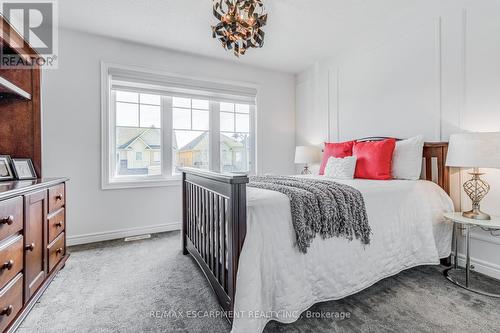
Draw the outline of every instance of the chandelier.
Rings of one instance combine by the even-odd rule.
[[[259,48],[263,46],[265,33],[261,28],[266,25],[267,19],[267,13],[264,13],[265,9],[263,4],[263,0],[213,0],[213,13],[219,22],[214,26],[212,26],[212,30],[213,38],[217,38],[226,50],[233,50],[235,57],[243,56],[248,48]]]

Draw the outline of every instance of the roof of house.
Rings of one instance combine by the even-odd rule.
[[[116,141],[118,149],[128,149],[132,144],[138,140],[141,140],[145,145],[151,149],[160,149],[161,145],[161,130],[157,128],[150,128],[146,129],[142,128],[122,127],[117,127],[116,134]],[[174,140],[174,148],[177,146]]]
[[[208,139],[209,132],[204,132],[198,136],[194,139],[178,150],[181,151],[187,151],[195,149],[201,142],[204,139]]]
[[[157,128],[150,128],[120,127],[116,127],[116,137],[117,149],[122,150],[128,149],[132,144],[138,140],[141,140],[145,145],[151,149],[161,149],[161,130]],[[209,132],[204,132],[182,147],[179,151],[187,151],[196,149],[201,144],[204,139],[208,140]],[[244,144],[230,136],[221,133],[221,141],[227,146],[231,148],[240,148],[244,147]],[[177,148],[177,144],[175,134],[173,137],[173,145],[175,151]]]
[[[209,132],[204,132],[198,136],[194,139],[178,150],[181,151],[188,151],[196,149],[196,148],[204,139],[208,140],[209,138],[208,139]],[[221,134],[221,139],[224,144],[231,148],[243,148],[244,144],[243,143],[238,141],[233,138],[222,133]]]

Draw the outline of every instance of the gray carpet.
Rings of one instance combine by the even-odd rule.
[[[166,318],[164,314],[173,311],[199,310],[206,311],[218,309],[217,302],[203,275],[191,257],[181,255],[179,231],[154,236],[153,239],[133,242],[114,241],[71,248],[72,254],[65,267],[58,275],[21,326],[19,332],[230,332],[230,325],[223,318]],[[326,302],[315,305],[309,310],[320,314],[342,312],[350,314],[349,318],[301,318],[296,322],[288,325],[272,322],[267,325],[265,332],[474,332],[495,332],[500,328],[500,300],[478,295],[464,290],[446,281],[442,274],[443,267],[427,266],[409,270],[380,282],[364,291],[339,301]],[[493,284],[490,280],[478,276],[484,283]]]

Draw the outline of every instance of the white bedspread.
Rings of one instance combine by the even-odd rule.
[[[342,238],[332,238],[324,240],[318,235],[314,240],[307,254],[300,253],[294,244],[295,234],[291,221],[290,204],[286,196],[277,192],[247,187],[247,233],[239,263],[235,301],[235,316],[232,332],[262,332],[267,322],[273,319],[282,322],[293,322],[314,303],[342,298],[368,287],[386,277],[396,274],[405,269],[424,264],[439,264],[439,259],[449,255],[451,246],[451,224],[444,221],[442,213],[453,211],[452,201],[442,189],[432,182],[398,180],[386,181],[356,180],[340,181],[356,188],[363,194],[372,232],[370,245],[364,246],[357,240],[349,241]]]

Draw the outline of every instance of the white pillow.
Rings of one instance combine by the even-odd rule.
[[[353,179],[354,177],[355,170],[357,158],[354,156],[350,156],[348,157],[340,158],[330,157],[327,162],[324,172],[324,176],[327,177],[337,179]]]
[[[392,170],[392,175],[394,179],[415,180],[420,179],[422,166],[423,150],[424,141],[422,135],[421,135],[404,140],[397,141],[393,155]]]

